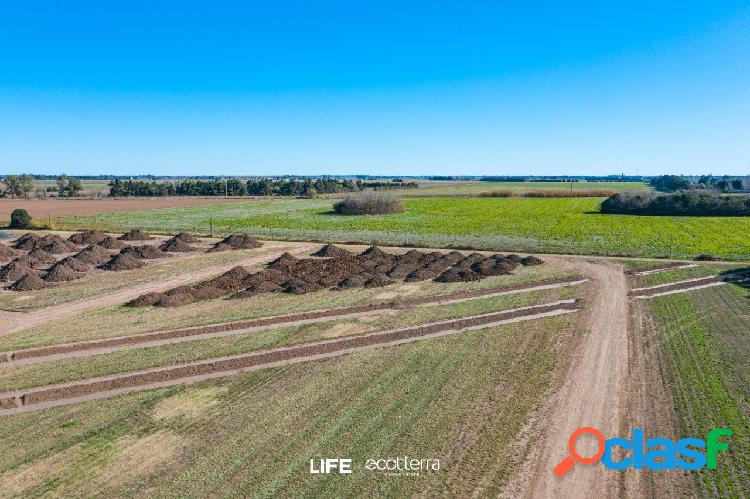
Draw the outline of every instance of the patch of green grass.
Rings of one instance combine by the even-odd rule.
[[[533,412],[559,383],[577,339],[575,317],[569,316],[511,325],[253,373],[181,387],[154,390],[5,418],[0,430],[0,439],[7,451],[0,455],[0,481],[7,484],[27,468],[36,477],[11,489],[22,495],[35,496],[51,488],[56,495],[163,496],[251,495],[264,497],[410,495],[496,496],[530,449],[515,442]],[[163,466],[144,467],[138,461],[119,471],[127,480],[101,481],[101,472],[122,459],[122,440],[147,437],[165,431],[181,444]],[[440,459],[442,469],[415,477],[390,477],[362,470],[364,459],[405,456]],[[308,460],[328,456],[351,457],[356,471],[350,475],[315,476],[308,473]],[[156,417],[162,404],[202,398],[185,394],[211,393],[215,404],[193,413],[191,406],[171,417]],[[68,451],[81,442],[106,442],[111,443],[90,454]],[[158,447],[136,457],[147,458],[159,451]],[[60,429],[60,422],[75,420],[77,424]],[[27,443],[13,446],[20,436]]]
[[[721,274],[728,271],[746,268],[746,265],[732,265],[700,264],[696,267],[672,270],[650,274],[639,276],[630,276],[631,287],[646,287],[675,282],[688,279],[704,277]]]
[[[331,213],[332,200],[280,199],[228,204],[62,218],[57,221],[58,226],[74,228],[100,228],[120,231],[138,227],[157,232],[176,232],[182,230],[207,233],[211,224],[218,233],[247,232],[261,237],[337,241],[377,242],[383,244],[411,244],[442,247],[468,247],[493,250],[659,257],[691,258],[698,254],[709,253],[725,259],[747,260],[750,253],[750,217],[660,217],[599,214],[600,199],[458,198],[405,199],[406,211],[400,214],[384,215],[344,216]]]
[[[634,191],[647,190],[651,189],[647,184],[638,182],[516,182],[465,181],[420,181],[418,190],[410,190],[402,192],[394,191],[398,195],[407,196],[415,194],[444,195],[458,195],[477,194],[494,190],[511,190],[521,192],[539,190],[571,190],[576,191],[591,190]]]
[[[748,291],[735,286],[725,286],[688,293],[671,295],[648,300],[657,331],[657,340],[662,361],[662,371],[673,398],[680,434],[686,437],[704,438],[712,428],[731,428],[733,432],[728,452],[720,453],[718,468],[714,470],[701,469],[698,477],[708,495],[720,497],[742,497],[750,488],[750,335],[750,303]]]

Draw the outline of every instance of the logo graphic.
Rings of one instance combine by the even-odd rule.
[[[326,459],[321,459],[316,464],[316,460],[310,458],[309,465],[311,474],[329,474],[336,469],[341,474],[347,474],[352,473],[352,459],[334,458],[324,458]]]
[[[569,454],[552,470],[559,477],[563,477],[577,462],[581,464],[593,464],[600,460],[606,469],[623,470],[628,468],[639,469],[647,468],[655,470],[670,469],[696,470],[705,467],[713,470],[717,468],[717,452],[728,450],[728,443],[718,441],[721,436],[732,437],[732,429],[724,428],[715,428],[707,433],[706,441],[696,438],[685,438],[675,442],[666,438],[653,438],[645,440],[643,428],[635,428],[632,433],[632,439],[620,438],[605,438],[601,431],[593,427],[583,427],[574,431],[569,438],[568,447]],[[597,453],[589,457],[581,456],[576,450],[576,441],[583,434],[593,435],[598,443]],[[616,461],[611,452],[619,446],[628,456]],[[705,454],[698,449],[706,449]]]

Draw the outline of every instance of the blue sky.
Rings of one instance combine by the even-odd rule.
[[[156,2],[0,1],[0,172],[153,174],[176,175],[265,174],[565,174],[750,173],[750,4],[743,2],[358,2]]]

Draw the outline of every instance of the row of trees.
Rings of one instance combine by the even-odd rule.
[[[28,174],[18,175],[8,175],[3,180],[4,187],[3,196],[16,197],[28,197],[31,192],[35,190],[34,176]],[[82,184],[80,179],[68,177],[67,175],[63,174],[56,179],[56,187],[49,187],[45,190],[40,188],[36,189],[37,195],[41,194],[43,195],[47,192],[57,192],[59,197],[73,197],[78,195],[82,189]]]
[[[712,216],[750,216],[750,196],[736,195],[726,195],[715,193],[695,191],[689,191],[680,193],[664,194],[650,192],[640,193],[619,193],[614,195],[602,202],[600,212],[605,213],[647,215],[675,215]]]
[[[652,179],[649,184],[656,190],[663,192],[674,192],[695,189],[705,189],[726,192],[740,191],[747,190],[749,186],[741,179],[725,176],[718,178],[709,175],[705,175],[698,178],[697,182],[692,182],[687,178],[676,175],[663,175]]]
[[[225,179],[203,180],[187,180],[175,183],[169,182],[150,182],[139,180],[124,180],[116,179],[110,183],[110,196],[124,197],[132,196],[272,196],[270,195],[313,197],[320,194],[329,194],[360,191],[366,189],[394,189],[417,188],[417,182],[387,181],[366,182],[361,180],[341,180],[335,179],[275,180],[265,178],[255,180]]]

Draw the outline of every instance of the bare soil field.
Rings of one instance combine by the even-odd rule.
[[[33,218],[45,220],[49,217],[53,218],[66,216],[93,215],[107,213],[137,211],[145,210],[219,204],[231,202],[237,202],[237,198],[232,199],[220,197],[155,197],[133,198],[115,198],[104,197],[88,199],[40,199],[4,198],[0,199],[0,221],[8,221],[11,213],[15,208],[22,208],[27,210]],[[242,199],[248,201],[247,197]]]

